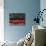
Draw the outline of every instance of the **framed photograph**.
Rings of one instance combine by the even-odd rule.
[[[9,13],[9,23],[12,25],[25,25],[25,13]]]

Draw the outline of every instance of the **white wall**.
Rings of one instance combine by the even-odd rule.
[[[44,9],[46,9],[46,0],[40,0],[40,7],[41,11]],[[40,25],[42,25],[46,27],[46,11],[44,11],[42,16],[43,18],[43,23],[41,20]]]
[[[4,6],[3,0],[0,0],[0,42],[4,41],[4,10],[3,6]]]

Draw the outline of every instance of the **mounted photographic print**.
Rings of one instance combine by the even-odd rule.
[[[25,13],[9,13],[9,23],[13,25],[25,25]]]

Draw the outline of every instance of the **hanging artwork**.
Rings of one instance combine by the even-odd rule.
[[[25,25],[25,13],[9,13],[9,23],[13,25]]]

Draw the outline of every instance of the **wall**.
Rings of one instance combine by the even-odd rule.
[[[0,42],[3,42],[4,41],[4,8],[3,8],[4,4],[3,4],[3,0],[0,0]],[[1,43],[0,43],[1,44]],[[1,46],[1,45],[0,45]]]
[[[37,12],[40,10],[40,0],[4,0],[4,39],[8,41],[17,41],[21,38],[25,36],[31,29],[32,25],[36,24],[37,23],[33,22],[34,17],[38,16],[34,13]],[[17,25],[13,26],[10,26],[9,21],[9,13],[13,13],[11,12],[16,13],[20,13],[18,12],[22,13],[21,12],[26,14],[26,24],[23,26],[15,26]]]
[[[43,16],[43,23],[41,20],[40,25],[41,25],[46,27],[46,10],[43,12],[42,18]],[[46,8],[46,0],[41,0],[40,3],[41,1],[40,6],[41,12],[44,8],[45,10]]]

